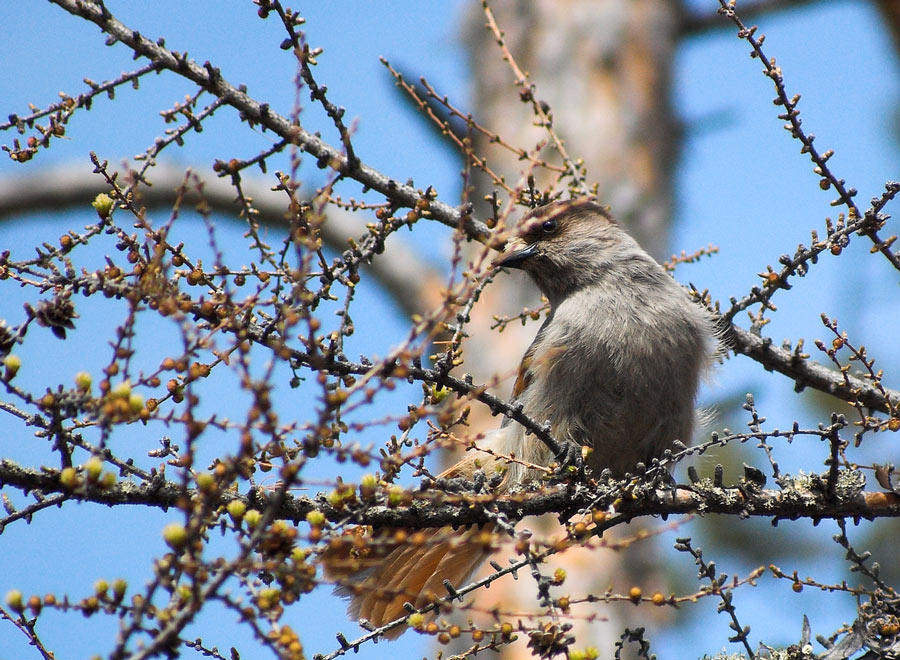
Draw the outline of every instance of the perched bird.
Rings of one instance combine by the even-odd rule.
[[[541,424],[549,421],[552,437],[572,448],[588,447],[586,466],[597,473],[606,469],[619,476],[660,455],[676,441],[690,443],[695,419],[695,398],[701,376],[710,363],[716,344],[713,320],[595,201],[584,198],[557,202],[532,210],[523,218],[496,265],[524,270],[550,302],[550,312],[522,360],[512,393],[526,415]],[[446,594],[445,579],[457,588],[466,582],[491,552],[490,529],[454,531],[449,528],[422,531],[411,544],[404,530],[381,530],[371,537],[372,531],[359,527],[354,533],[377,541],[355,545],[365,549],[340,557],[327,553],[323,560],[326,576],[341,585],[337,591],[350,598],[349,615],[378,627],[406,615],[405,601],[419,608]],[[517,489],[538,475],[524,464],[548,466],[557,461],[548,447],[516,422],[507,419],[501,428],[487,434],[477,444],[522,460],[507,464],[501,492]],[[464,459],[441,474],[445,478],[471,478],[480,467],[489,472],[495,459],[470,451]],[[387,636],[396,636],[405,628],[397,627]]]

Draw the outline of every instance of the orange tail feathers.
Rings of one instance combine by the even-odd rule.
[[[443,581],[447,579],[454,588],[462,587],[493,551],[496,538],[491,525],[479,529],[455,530],[449,527],[422,530],[354,528],[346,533],[344,542],[333,543],[321,556],[325,577],[337,584],[336,594],[349,598],[348,615],[355,620],[365,619],[371,626],[380,627],[407,615],[406,602],[419,609],[449,595]],[[446,478],[472,476],[477,465],[473,458],[468,457],[441,475]],[[407,629],[404,625],[393,628],[384,635],[390,639],[395,638]]]
[[[353,619],[366,619],[372,626],[379,627],[403,617],[408,614],[404,604],[409,601],[417,610],[448,594],[442,582],[447,579],[454,587],[462,587],[492,552],[492,530],[488,528],[459,532],[447,527],[414,532],[408,535],[405,530],[368,537],[371,548],[358,553],[368,555],[354,557],[352,552],[341,558],[325,556],[323,562],[326,578],[339,583],[336,591],[339,595],[349,597],[348,614]],[[397,626],[384,635],[389,638],[396,638],[405,630],[406,626]],[[364,534],[369,531],[358,528],[353,534]]]

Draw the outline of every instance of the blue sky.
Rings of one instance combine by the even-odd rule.
[[[777,120],[772,85],[731,29],[690,38],[680,48],[675,66],[675,107],[687,135],[676,175],[676,211],[671,248],[690,251],[711,243],[720,247],[719,256],[678,270],[678,279],[707,289],[724,302],[749,290],[765,267],[809,240],[810,228],[823,229],[832,193],[820,191],[812,166]],[[378,55],[421,75],[468,108],[467,65],[459,27],[464,2],[373,2],[349,1],[303,6],[309,42],[326,49],[315,72],[332,99],[358,120],[355,147],[365,162],[393,176],[435,186],[451,204],[459,190],[458,164],[398,97]],[[898,61],[876,11],[866,2],[830,2],[759,19],[768,51],[783,69],[789,93],[800,93],[804,128],[816,134],[818,147],[834,149],[833,170],[860,191],[859,201],[879,194],[884,181],[898,178],[897,126],[900,79]],[[0,535],[0,594],[14,586],[39,594],[64,584],[75,598],[88,594],[95,579],[125,576],[137,586],[147,579],[150,559],[164,549],[158,532],[172,515],[152,511],[127,515],[93,506],[77,506],[39,516],[30,527],[18,522]],[[169,47],[215,63],[230,81],[247,83],[250,93],[287,115],[294,103],[294,62],[277,47],[282,38],[276,20],[259,21],[251,2],[158,2],[150,3],[107,2],[119,19],[149,36],[165,36]],[[0,98],[4,115],[53,102],[60,90],[74,95],[83,90],[82,77],[103,81],[135,67],[123,46],[105,47],[99,30],[46,3],[4,3],[0,8],[6,36],[0,43]],[[897,275],[858,238],[841,259],[824,259],[785,296],[767,331],[775,340],[826,337],[818,314],[837,316],[851,336],[866,344],[896,388],[900,363],[896,350]],[[120,89],[114,103],[101,99],[69,125],[67,136],[26,166],[0,159],[0,178],[67,162],[89,166],[88,150],[114,163],[142,152],[166,128],[158,114],[193,90],[185,83],[165,74],[143,80],[140,90]],[[852,603],[829,599],[826,612],[809,592],[795,596],[784,586],[763,596],[744,589],[736,595],[756,639],[785,644],[799,638],[801,610],[810,612],[814,633],[829,631],[853,616]],[[814,425],[820,418],[797,398],[788,380],[762,371],[743,357],[726,362],[702,395],[707,404],[751,390],[771,426]],[[251,157],[272,138],[248,131],[226,108],[182,149],[165,152],[169,162],[209,167],[214,158]],[[48,341],[24,356],[23,383],[67,382],[96,348],[91,338],[105,328],[85,314],[70,342]],[[292,610],[284,620],[303,632],[309,652],[332,650],[335,629],[353,637],[354,625],[343,622],[343,605],[322,589]],[[49,614],[43,628],[46,640],[66,657],[84,657],[109,649],[116,623]],[[717,651],[708,640],[726,640],[728,622],[709,605],[691,620],[703,625],[653,639],[661,659]],[[57,238],[68,225],[91,222],[90,208],[76,214],[31,216],[0,225],[0,248],[18,250]],[[816,530],[801,522],[792,529],[815,565],[807,568],[825,581],[843,576],[829,537],[836,528]],[[378,336],[359,338],[359,349],[383,354],[406,325],[385,299],[374,294],[367,315],[382,328]],[[11,420],[0,416],[4,455],[37,462],[46,454]],[[226,614],[212,612],[196,629],[222,648],[247,638]],[[361,657],[404,656],[421,651],[423,638],[410,634],[388,647],[380,645]],[[0,660],[30,656],[18,632],[0,625]],[[446,254],[445,230],[429,229],[418,246],[437,262]],[[796,447],[777,449],[784,470],[809,469],[808,452]],[[315,108],[303,114],[303,124],[335,142],[333,126]],[[23,299],[11,292],[0,303],[0,317],[19,321]],[[753,567],[745,557],[718,556],[722,570],[744,574]],[[216,230],[221,245],[239,244],[241,229],[222,221]],[[783,630],[771,627],[771,593],[778,594]],[[405,411],[404,391],[382,401],[387,411]],[[221,394],[229,407],[240,404],[235,385],[225,383]],[[187,240],[206,237],[200,225],[181,228]],[[301,405],[286,387],[278,395],[281,406]],[[172,328],[160,322],[149,329],[160,337],[172,337]],[[892,437],[874,440],[879,450],[890,446]],[[900,462],[896,449],[880,461]],[[693,2],[713,12],[717,2]],[[702,539],[704,527],[687,529]]]

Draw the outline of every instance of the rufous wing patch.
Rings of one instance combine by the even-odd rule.
[[[567,348],[566,345],[555,345],[542,348],[540,357],[535,356],[533,351],[534,345],[533,343],[524,356],[520,364],[513,390],[513,398],[518,398],[532,383],[536,372],[541,369],[548,369],[552,367],[557,357],[565,352]]]

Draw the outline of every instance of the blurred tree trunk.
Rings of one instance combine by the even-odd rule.
[[[552,108],[554,124],[572,158],[585,160],[588,187],[597,184],[598,196],[651,254],[659,258],[665,254],[672,203],[672,172],[678,144],[678,132],[670,105],[671,66],[679,28],[678,6],[668,0],[542,0],[515,2],[510,0],[489,3],[514,59],[536,87],[536,96]],[[510,66],[503,59],[493,34],[485,28],[485,16],[479,6],[469,15],[464,35],[470,49],[475,118],[513,145],[529,149],[547,136],[545,130],[535,126],[531,106],[520,101]],[[538,324],[511,324],[500,336],[489,330],[494,314],[515,314],[525,306],[538,304],[536,292],[521,276],[498,277],[473,315],[465,369],[479,368],[478,379],[497,374],[512,375]],[[610,585],[621,594],[634,584],[664,590],[663,577],[652,565],[653,546],[644,541],[621,553],[570,551],[559,559],[573,582],[596,594],[603,594]],[[606,654],[626,626],[646,625],[647,608],[636,609],[629,604],[630,609],[611,605],[596,612],[610,621],[593,623],[574,622],[578,646],[595,645]],[[477,609],[521,609],[516,605],[533,601],[533,581],[523,574],[518,581],[502,580],[476,599]],[[522,177],[522,163],[506,150],[476,138],[475,153],[486,154],[491,167],[512,185]],[[490,211],[481,200],[494,189],[485,175],[473,177],[475,188],[471,197],[483,218]],[[532,656],[522,645],[503,649],[503,658]],[[538,174],[537,186],[548,188],[554,183],[545,170]],[[547,520],[543,530],[549,535],[557,531],[553,520]],[[560,160],[547,147],[541,155],[554,163]],[[504,382],[502,394],[508,397],[511,381]],[[484,419],[483,428],[496,426],[496,420]],[[628,621],[637,612],[643,620]]]
[[[877,0],[876,4],[880,10],[887,26],[892,36],[895,49],[900,53],[900,2],[897,0]]]
[[[573,157],[585,159],[589,184],[599,183],[599,197],[650,253],[659,258],[667,247],[667,226],[671,211],[671,175],[678,144],[677,129],[670,106],[670,71],[680,24],[677,5],[661,0],[538,0],[531,2],[497,2],[490,5],[520,68],[528,73],[537,90],[537,97],[552,107],[554,123]],[[475,116],[516,146],[529,147],[547,136],[543,129],[535,126],[530,104],[520,102],[514,91],[512,70],[501,58],[495,39],[484,27],[484,14],[474,9],[465,32],[471,53]],[[522,166],[502,149],[483,140],[475,152],[488,154],[488,160],[513,183]],[[477,179],[476,200],[493,189],[489,181]]]

